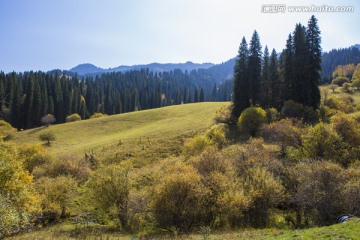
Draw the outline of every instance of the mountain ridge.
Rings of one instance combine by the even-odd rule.
[[[125,72],[134,70],[149,69],[150,72],[168,72],[177,69],[184,71],[182,72],[203,69],[207,69],[212,72],[220,71],[228,77],[225,78],[231,78],[233,70],[235,63],[236,57],[235,57],[228,60],[218,64],[210,63],[211,62],[203,63],[194,63],[190,61],[183,63],[159,63],[155,62],[147,64],[127,65],[121,65],[117,67],[104,69],[104,68],[98,67],[90,63],[86,63],[80,64],[74,67],[69,70],[63,72],[70,75],[77,73],[79,75],[100,75],[104,73],[117,72]],[[326,66],[323,66],[322,76],[328,76],[334,69],[334,65],[329,69],[325,70]],[[326,62],[325,56],[335,51],[342,50],[344,49],[334,49],[330,51],[322,53],[323,62]],[[345,49],[356,48],[360,50],[360,44],[355,44]],[[347,62],[342,61],[338,64],[346,64]]]
[[[80,75],[100,74],[104,73],[113,72],[124,72],[133,70],[148,69],[153,72],[158,72],[171,71],[175,69],[179,69],[183,71],[189,71],[197,69],[207,69],[216,65],[212,63],[195,63],[188,61],[184,63],[156,63],[156,62],[148,64],[128,65],[123,65],[116,67],[107,69],[98,67],[90,63],[86,63],[80,64],[75,67],[68,70],[69,72],[76,73]]]

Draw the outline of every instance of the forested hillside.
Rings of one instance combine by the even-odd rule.
[[[2,106],[1,115],[4,119],[12,124],[16,129],[26,129],[43,125],[42,117],[49,114],[56,118],[56,123],[63,123],[69,115],[77,114],[83,119],[87,119],[96,112],[110,115],[115,114],[179,104],[186,103],[210,101],[231,101],[232,80],[226,80],[227,72],[216,71],[205,69],[194,70],[190,72],[185,72],[178,70],[157,73],[151,72],[147,69],[124,72],[118,72],[108,73],[93,77],[80,78],[76,75],[70,76],[58,72],[50,73],[38,72],[12,73],[8,74],[0,73],[0,97]]]
[[[359,47],[353,46],[352,47],[346,48],[334,49],[328,52],[323,53],[322,58],[322,82],[327,83],[331,82],[332,77],[331,74],[335,69],[336,67],[340,65],[353,64],[356,66],[360,61],[360,51]]]

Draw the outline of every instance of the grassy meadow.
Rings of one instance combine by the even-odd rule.
[[[264,239],[274,240],[293,239],[311,240],[344,239],[360,239],[360,219],[355,219],[344,223],[323,227],[319,227],[301,230],[287,230],[268,228],[270,229],[249,229],[234,231],[215,232],[200,230],[196,233],[185,235],[169,235],[165,233],[163,235],[152,238],[143,238],[146,239],[179,240],[217,240]],[[136,234],[121,234],[113,229],[98,225],[77,225],[70,222],[66,222],[37,231],[21,234],[11,238],[14,240],[30,240],[34,239],[43,240],[57,239],[62,240],[85,239],[128,240],[143,239]]]
[[[228,103],[208,103],[188,104],[141,111],[86,120],[63,124],[54,125],[18,132],[14,135],[14,141],[19,144],[32,142],[33,143],[44,144],[39,139],[39,135],[47,131],[53,132],[56,138],[47,149],[56,156],[69,155],[82,155],[85,153],[93,153],[100,158],[109,155],[121,158],[127,156],[131,156],[136,159],[162,158],[178,154],[185,138],[194,136],[198,133],[202,133],[208,129],[213,123],[213,118],[216,111],[223,106],[230,104]]]

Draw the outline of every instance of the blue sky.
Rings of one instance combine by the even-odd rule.
[[[281,51],[284,47],[288,34],[293,31],[296,23],[300,22],[305,25],[312,14],[318,18],[322,37],[322,46],[325,51],[335,48],[346,47],[360,42],[359,24],[360,20],[360,0],[330,1],[301,1],[269,0],[244,1],[236,0],[0,0],[0,72],[35,70],[68,69],[82,63],[91,63],[103,68],[108,68],[123,65],[145,64],[154,62],[167,63],[176,63],[190,61],[199,63],[206,62],[221,63],[235,56],[243,35],[249,41],[255,28],[258,31],[262,45]],[[296,6],[307,5],[354,6],[354,13],[289,13],[261,13],[263,4],[283,4]]]

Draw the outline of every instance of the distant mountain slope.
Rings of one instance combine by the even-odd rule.
[[[84,63],[86,64],[81,64],[69,70],[69,71],[74,73],[78,73],[78,75],[85,75],[91,73],[100,73],[105,71],[105,70],[94,65],[89,63]]]
[[[198,70],[216,82],[222,82],[227,79],[231,79],[233,75],[233,71],[236,59],[237,58],[233,58],[220,64],[206,63],[199,64],[191,62],[181,63],[165,63],[167,64],[155,63],[138,65],[128,66],[123,65],[118,67],[106,69],[100,68],[92,64],[81,64],[67,71],[62,71],[69,75],[76,73],[79,75],[91,75],[93,76],[105,73],[114,72],[123,72],[148,68],[150,72],[167,72],[179,69],[184,72],[187,71]],[[322,77],[326,77],[328,79],[334,69],[339,65],[343,65],[351,63],[356,64],[360,62],[360,44],[356,44],[348,48],[334,49],[328,52],[324,52],[322,55]]]
[[[140,65],[126,66],[123,65],[118,67],[106,69],[100,68],[92,64],[86,63],[88,64],[81,64],[69,70],[70,72],[77,73],[80,75],[89,75],[106,73],[111,72],[124,72],[134,70],[138,70],[148,68],[152,72],[158,72],[171,71],[175,69],[179,69],[183,71],[191,71],[195,69],[207,69],[215,65],[212,63],[206,63],[198,64],[189,61],[185,63],[168,63],[164,64],[158,63],[144,64]]]

